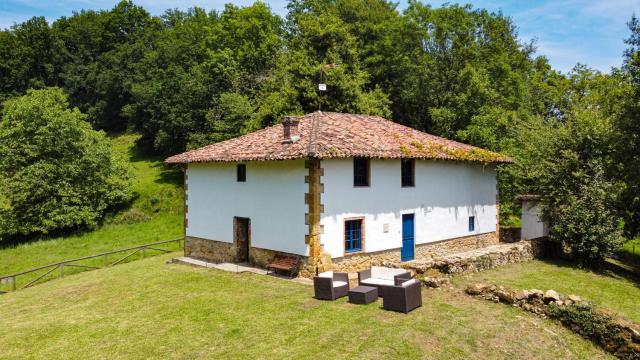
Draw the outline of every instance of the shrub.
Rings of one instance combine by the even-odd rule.
[[[69,109],[66,95],[58,87],[40,90],[29,90],[26,95],[8,100],[4,104],[3,116],[0,121],[0,209],[0,239],[16,235],[26,235],[45,234],[54,231],[94,227],[109,212],[129,201],[132,197],[128,172],[125,162],[113,152],[109,141],[103,132],[94,131],[85,120],[85,115],[75,108]]]
[[[117,218],[115,222],[119,224],[129,224],[140,223],[149,220],[149,216],[143,212],[135,208],[133,208],[123,213],[121,217]]]
[[[552,303],[548,306],[547,313],[550,317],[560,320],[563,325],[601,345],[604,349],[623,359],[640,359],[640,348],[621,327],[617,324],[613,318],[603,313],[598,311],[595,307],[582,305],[560,306]]]
[[[623,241],[621,224],[613,209],[617,198],[618,189],[615,184],[606,180],[601,170],[596,169],[592,175],[575,176],[572,181],[577,183],[576,189],[566,191],[563,197],[550,200],[544,210],[547,217],[551,221],[550,238],[557,241],[582,263],[594,266],[600,266],[606,256],[609,256],[622,245]]]

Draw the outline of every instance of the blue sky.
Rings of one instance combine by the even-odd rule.
[[[460,1],[493,11],[500,11],[513,18],[519,29],[519,36],[524,41],[536,40],[539,54],[547,56],[554,68],[567,72],[578,62],[606,72],[613,66],[620,66],[625,45],[623,41],[628,35],[626,23],[634,12],[640,15],[640,0],[604,0],[600,1],[576,0],[500,1],[490,0]],[[118,0],[0,0],[0,28],[5,28],[34,16],[41,15],[51,21],[61,16],[70,16],[73,10],[88,9],[110,9]],[[138,4],[143,6],[154,15],[158,15],[168,8],[185,8],[197,6],[207,9],[222,9],[227,2],[232,2],[238,5],[249,5],[253,0],[133,0]],[[274,11],[282,15],[286,13],[286,0],[266,0]],[[446,2],[454,3],[459,1],[422,1],[438,6]],[[402,10],[406,5],[406,0],[401,0],[399,6]]]

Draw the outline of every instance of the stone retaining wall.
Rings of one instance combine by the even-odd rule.
[[[443,274],[451,275],[481,271],[513,263],[526,261],[543,256],[546,239],[536,239],[538,240],[521,241],[516,243],[495,245],[462,253],[453,254],[442,257],[437,257],[428,259],[421,261],[416,261],[411,264],[410,268],[420,274],[425,273],[432,269],[436,270]]]

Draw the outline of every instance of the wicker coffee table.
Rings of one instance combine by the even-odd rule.
[[[373,302],[377,300],[378,296],[378,289],[375,287],[361,285],[349,290],[348,295],[350,303],[357,304],[368,304]]]

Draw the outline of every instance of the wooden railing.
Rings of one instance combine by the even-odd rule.
[[[0,276],[0,285],[8,289],[0,289],[0,294],[27,288],[39,283],[45,282],[54,278],[61,278],[70,273],[76,273],[82,271],[91,270],[113,266],[124,262],[131,259],[134,255],[139,254],[144,258],[151,254],[147,252],[160,253],[168,253],[176,250],[165,249],[161,247],[172,243],[178,243],[178,250],[183,242],[183,238],[175,239],[151,243],[137,246],[63,261],[47,265],[8,275]],[[24,284],[20,284],[18,279],[27,277],[30,275],[35,276],[35,278],[27,280]],[[124,257],[115,257],[113,255],[127,253]],[[57,270],[57,276],[53,273]],[[112,262],[114,258],[118,260]]]

